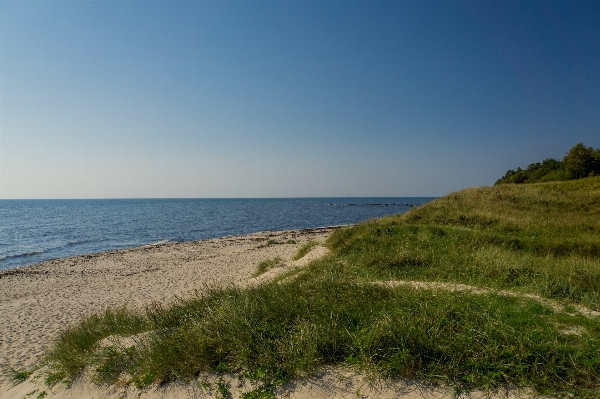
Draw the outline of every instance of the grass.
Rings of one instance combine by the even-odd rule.
[[[95,353],[101,340],[109,336],[118,334],[128,336],[146,331],[151,324],[146,318],[129,311],[124,307],[116,310],[108,309],[103,313],[93,315],[85,319],[75,327],[69,328],[64,331],[55,345],[47,354],[45,360],[51,364],[60,365],[59,367],[54,367],[54,374],[72,378],[79,373]]]
[[[547,183],[537,185],[541,188],[548,191],[568,192],[579,191],[595,191],[600,190],[600,176],[585,179],[573,180],[558,183],[556,182]]]
[[[19,384],[25,381],[30,377],[33,372],[32,370],[21,370],[9,369],[9,371],[12,377],[12,381],[16,384]]]
[[[293,260],[298,260],[305,256],[311,249],[317,245],[317,242],[313,241],[310,241],[305,244],[299,248],[298,252],[296,254],[293,258]]]
[[[503,289],[511,289],[538,294],[555,299],[570,301],[599,310],[600,303],[600,190],[564,192],[531,186],[503,185],[499,186],[464,190],[432,202],[403,216],[388,217],[336,232],[330,240],[330,247],[346,261],[348,272],[363,280],[378,279],[398,279],[454,282]]]
[[[257,265],[256,270],[252,277],[256,277],[264,273],[269,270],[282,264],[283,260],[279,257],[274,257],[276,258],[269,259],[261,262]]]
[[[458,392],[479,389],[493,390],[508,386],[530,387],[543,394],[597,398],[600,392],[600,318],[586,316],[575,311],[578,305],[600,310],[600,190],[585,188],[596,183],[594,178],[579,182],[580,190],[558,183],[534,185],[506,185],[463,190],[427,204],[404,215],[383,218],[335,231],[326,244],[333,250],[327,257],[312,263],[295,277],[246,289],[234,288],[214,289],[166,308],[155,304],[139,314],[123,308],[90,317],[64,332],[46,358],[53,372],[75,378],[87,365],[100,383],[113,383],[125,372],[136,385],[195,379],[202,371],[229,372],[252,377],[259,384],[244,397],[268,397],[281,382],[316,371],[325,364],[354,368],[374,378],[405,377],[452,384]],[[465,292],[374,284],[390,280],[441,281],[486,287],[486,293]],[[506,290],[537,295],[566,304],[562,311],[529,297],[500,295],[493,290]],[[99,346],[98,342],[109,336],[136,336],[135,345]]]

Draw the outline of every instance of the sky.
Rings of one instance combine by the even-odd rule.
[[[561,159],[575,143],[600,148],[600,1],[268,1],[0,1],[0,198],[154,198],[388,196],[439,196],[468,187],[491,185],[509,170],[549,158]]]

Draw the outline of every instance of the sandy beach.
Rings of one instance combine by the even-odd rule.
[[[318,228],[277,232],[264,232],[241,236],[232,236],[208,240],[145,246],[123,250],[117,250],[53,260],[34,265],[0,272],[0,345],[1,383],[6,382],[8,368],[21,369],[30,367],[41,358],[42,354],[61,329],[76,322],[87,315],[111,307],[127,306],[136,309],[142,309],[153,302],[168,303],[177,297],[186,298],[210,286],[232,284],[248,284],[259,262],[276,257],[288,260],[295,255],[299,247],[309,241],[323,242],[334,228]],[[292,239],[296,244],[285,243]],[[277,244],[267,244],[271,240]]]
[[[158,244],[53,260],[0,273],[0,399],[34,397],[44,392],[50,397],[63,398],[181,398],[214,397],[215,392],[192,385],[172,385],[138,392],[134,387],[99,387],[83,380],[68,387],[62,384],[52,388],[45,386],[42,377],[32,378],[20,385],[12,382],[10,370],[24,370],[36,365],[62,329],[77,322],[87,315],[112,307],[127,306],[134,309],[142,309],[153,302],[168,303],[178,298],[186,298],[209,287],[233,284],[245,286],[258,283],[288,269],[299,267],[327,253],[325,246],[318,245],[301,259],[292,262],[292,258],[303,244],[313,240],[322,244],[336,227],[275,232],[263,232],[241,236],[232,236],[202,241]],[[427,388],[404,380],[388,386],[372,387],[359,375],[344,370],[329,369],[304,381],[286,384],[279,392],[281,397],[307,398],[312,397],[366,397],[443,398],[449,394],[448,389]],[[252,277],[259,262],[276,257],[283,259],[282,265],[256,278]],[[233,398],[239,396],[238,382],[231,380]]]

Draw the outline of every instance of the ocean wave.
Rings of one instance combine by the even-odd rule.
[[[41,249],[33,251],[31,251],[12,255],[8,255],[1,257],[0,256],[0,261],[6,260],[7,259],[11,259],[25,257],[41,254],[45,252]]]

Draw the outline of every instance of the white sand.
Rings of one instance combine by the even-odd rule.
[[[189,297],[209,286],[233,284],[257,284],[291,268],[300,267],[328,251],[319,245],[298,261],[291,260],[301,246],[309,241],[324,242],[334,228],[323,228],[278,232],[266,232],[201,241],[148,246],[59,259],[0,273],[0,399],[25,398],[36,398],[44,391],[48,398],[101,398],[114,399],[130,397],[151,399],[215,397],[215,391],[201,388],[197,383],[183,386],[175,384],[139,392],[130,386],[97,387],[84,378],[69,387],[59,384],[51,389],[45,385],[39,373],[23,383],[16,385],[10,379],[9,369],[23,370],[30,368],[40,360],[44,352],[65,326],[74,324],[87,315],[112,307],[127,306],[134,309],[142,309],[153,302],[168,303],[175,299]],[[447,388],[431,389],[406,381],[399,381],[391,385],[370,387],[360,375],[337,369],[328,369],[312,377],[285,385],[278,393],[282,398],[394,398],[440,398],[453,396]],[[283,258],[282,265],[256,278],[251,278],[259,262],[276,257]],[[233,398],[239,397],[240,391],[237,381],[231,380]],[[275,240],[278,244],[268,244],[268,240]],[[294,240],[296,244],[287,244],[287,240]],[[480,393],[472,397],[483,397]]]

